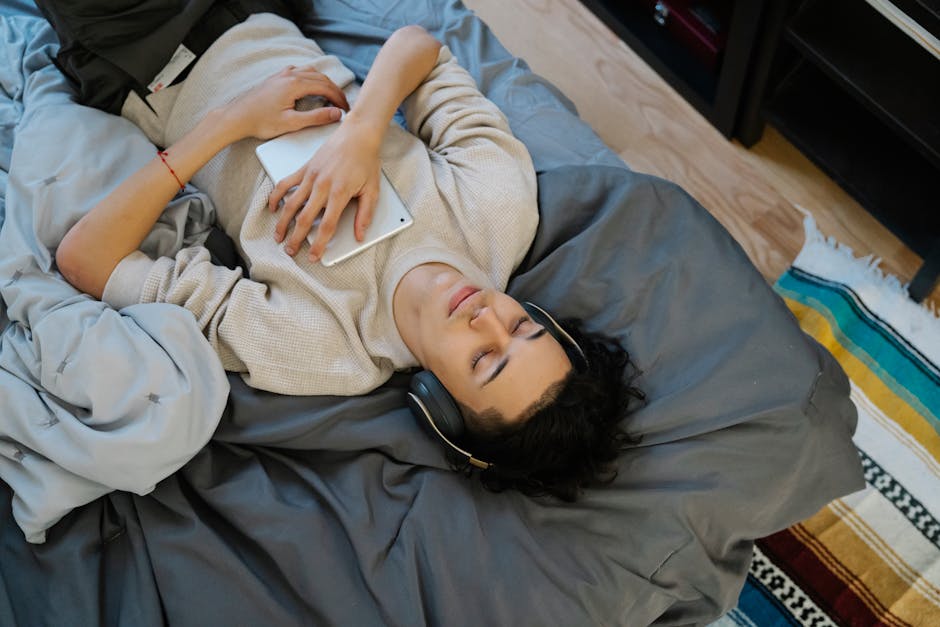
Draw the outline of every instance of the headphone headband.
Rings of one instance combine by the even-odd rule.
[[[527,301],[523,303],[523,307],[533,319],[547,329],[552,336],[565,348],[570,358],[571,352],[567,349],[573,349],[576,356],[580,359],[580,363],[572,364],[580,371],[585,371],[589,366],[588,360],[583,350],[565,329],[559,325],[550,314],[540,307],[531,302]]]

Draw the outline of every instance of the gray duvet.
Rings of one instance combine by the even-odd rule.
[[[506,53],[481,22],[455,1],[356,2],[318,0],[305,31],[362,77],[382,40],[400,24],[419,22],[445,41],[509,118],[514,131],[529,147],[539,174],[540,227],[535,243],[510,285],[510,292],[622,338],[643,373],[638,381],[650,400],[624,424],[641,441],[622,455],[612,484],[590,490],[575,504],[485,492],[476,482],[449,471],[446,459],[405,408],[406,374],[363,398],[285,397],[249,390],[238,377],[219,375],[182,311],[150,304],[117,313],[65,290],[47,256],[65,227],[138,153],[139,131],[116,117],[78,125],[88,111],[62,102],[57,117],[30,127],[30,110],[47,97],[62,100],[68,84],[51,79],[45,90],[31,90],[39,76],[49,76],[50,31],[32,17],[0,18],[0,139],[6,206],[0,242],[17,241],[16,253],[38,259],[31,283],[17,277],[6,245],[0,255],[4,343],[0,345],[0,443],[20,442],[9,427],[23,422],[13,404],[33,395],[39,421],[57,404],[56,423],[81,432],[99,414],[67,398],[49,377],[30,380],[7,367],[12,362],[29,372],[55,373],[61,365],[54,341],[37,346],[39,332],[21,312],[38,303],[41,318],[59,312],[53,337],[70,336],[89,367],[81,372],[89,405],[116,372],[129,392],[117,424],[127,429],[150,419],[192,427],[185,439],[195,454],[187,463],[165,454],[142,470],[128,457],[126,470],[138,481],[115,491],[81,493],[85,501],[48,530],[45,545],[29,544],[13,516],[20,494],[6,473],[0,486],[0,625],[120,624],[559,625],[706,624],[734,605],[749,565],[753,541],[812,514],[831,499],[862,487],[860,466],[851,438],[856,420],[845,377],[832,358],[802,331],[738,246],[698,203],[674,184],[628,170],[577,117],[565,98]],[[34,194],[42,163],[68,163],[68,154],[87,154],[94,142],[94,162],[81,171],[101,182],[62,191],[60,210],[38,211]],[[158,250],[203,235],[212,207],[194,193],[169,210],[162,233],[149,243]],[[107,334],[80,333],[88,317],[135,330],[129,339],[109,343]],[[155,384],[133,375],[152,367],[168,376],[157,396],[171,408],[135,393]],[[124,476],[108,469],[114,458],[104,452],[81,467],[98,468],[102,486]],[[130,345],[141,363],[125,358]]]

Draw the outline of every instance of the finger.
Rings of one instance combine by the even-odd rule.
[[[314,184],[313,178],[305,178],[287,198],[282,208],[281,215],[275,228],[275,241],[279,243],[283,241],[287,233],[289,227],[296,214],[308,199],[310,191]]]
[[[303,208],[297,216],[292,230],[286,241],[285,250],[289,255],[294,255],[300,248],[303,242],[313,227],[314,222],[321,212],[326,200],[327,193],[322,185],[316,185]]]
[[[363,241],[367,229],[371,223],[377,203],[379,194],[379,186],[377,182],[374,183],[370,182],[363,190],[358,199],[358,205],[355,220],[355,236],[358,241]]]
[[[295,99],[305,96],[311,95],[324,97],[334,105],[346,110],[348,110],[349,106],[345,93],[334,83],[327,77],[322,75],[317,77],[311,76],[294,74],[291,86],[294,91]]]
[[[330,195],[323,217],[317,229],[316,236],[311,246],[309,257],[312,262],[319,261],[325,251],[327,245],[335,233],[336,227],[343,210],[348,205],[351,195],[334,191]]]
[[[342,112],[339,108],[333,107],[324,107],[307,111],[302,111],[290,110],[285,112],[286,118],[289,125],[295,130],[313,126],[317,126],[329,124],[340,120],[342,116]]]
[[[347,110],[349,109],[348,101],[344,92],[330,77],[317,70],[315,66],[307,66],[294,71],[294,75],[305,78],[307,80],[320,83],[328,89],[334,98],[330,99],[333,104]],[[319,94],[324,96],[327,94]]]
[[[299,85],[304,85],[308,88],[312,87],[324,92],[331,92],[337,96],[344,95],[341,88],[326,75],[314,72],[307,72],[295,71],[289,74],[291,79],[290,84],[295,87]]]
[[[299,170],[281,180],[277,183],[269,196],[268,203],[268,209],[272,212],[276,211],[281,201],[291,188],[299,184],[303,180],[304,169]]]
[[[325,76],[318,68],[319,66],[316,64],[308,64],[297,69],[299,71],[307,73],[312,73],[319,74]]]

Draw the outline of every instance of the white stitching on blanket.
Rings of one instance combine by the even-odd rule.
[[[103,544],[107,544],[121,537],[126,533],[126,527],[122,527],[103,540]]]

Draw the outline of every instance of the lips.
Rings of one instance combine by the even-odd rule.
[[[453,314],[456,309],[467,299],[481,290],[476,287],[468,286],[460,289],[452,296],[449,302],[449,310],[448,315]]]

